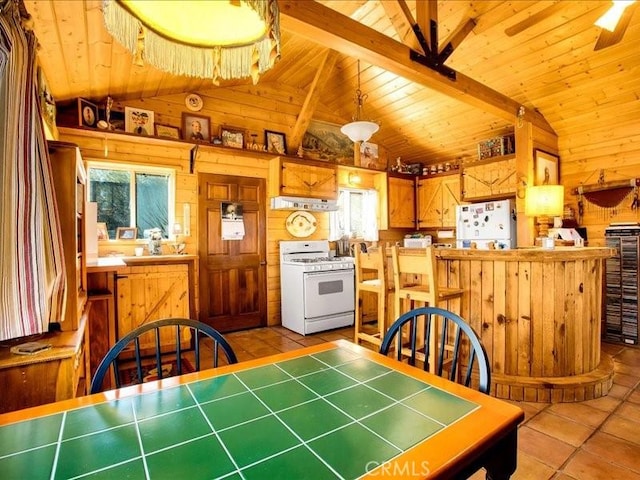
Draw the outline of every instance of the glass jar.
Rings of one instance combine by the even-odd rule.
[[[150,231],[148,246],[148,250],[150,255],[162,255],[162,232],[160,228],[155,228]]]

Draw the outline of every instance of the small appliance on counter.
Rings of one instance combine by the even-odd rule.
[[[425,248],[432,245],[432,239],[431,235],[428,235],[417,238],[415,237],[405,237],[403,241],[403,246],[406,248]]]
[[[476,204],[460,205],[456,207],[456,248],[499,249],[511,249],[516,248],[516,218],[514,200],[491,201]]]

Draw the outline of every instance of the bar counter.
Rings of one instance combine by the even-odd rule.
[[[466,291],[461,299],[450,301],[446,308],[457,312],[468,321],[480,336],[490,358],[492,374],[492,394],[500,398],[542,402],[569,402],[586,400],[606,395],[612,384],[613,360],[600,350],[604,260],[616,254],[614,249],[601,247],[557,247],[553,249],[529,248],[500,251],[494,250],[438,249],[436,253],[438,267],[439,285],[462,287]]]

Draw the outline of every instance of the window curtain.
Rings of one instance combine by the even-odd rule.
[[[63,254],[50,164],[40,111],[36,77],[36,39],[33,33],[24,29],[21,23],[20,6],[15,0],[0,0],[0,340],[8,339],[47,332],[50,322],[62,320],[66,289]]]

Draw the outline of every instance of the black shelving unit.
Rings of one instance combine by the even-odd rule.
[[[620,343],[637,345],[639,337],[638,312],[638,302],[640,286],[639,276],[640,240],[640,227],[631,226],[629,227],[610,227],[605,230],[606,245],[616,249],[617,255],[606,260],[606,273],[605,280],[606,284],[605,299],[605,328],[603,334],[605,340]]]

